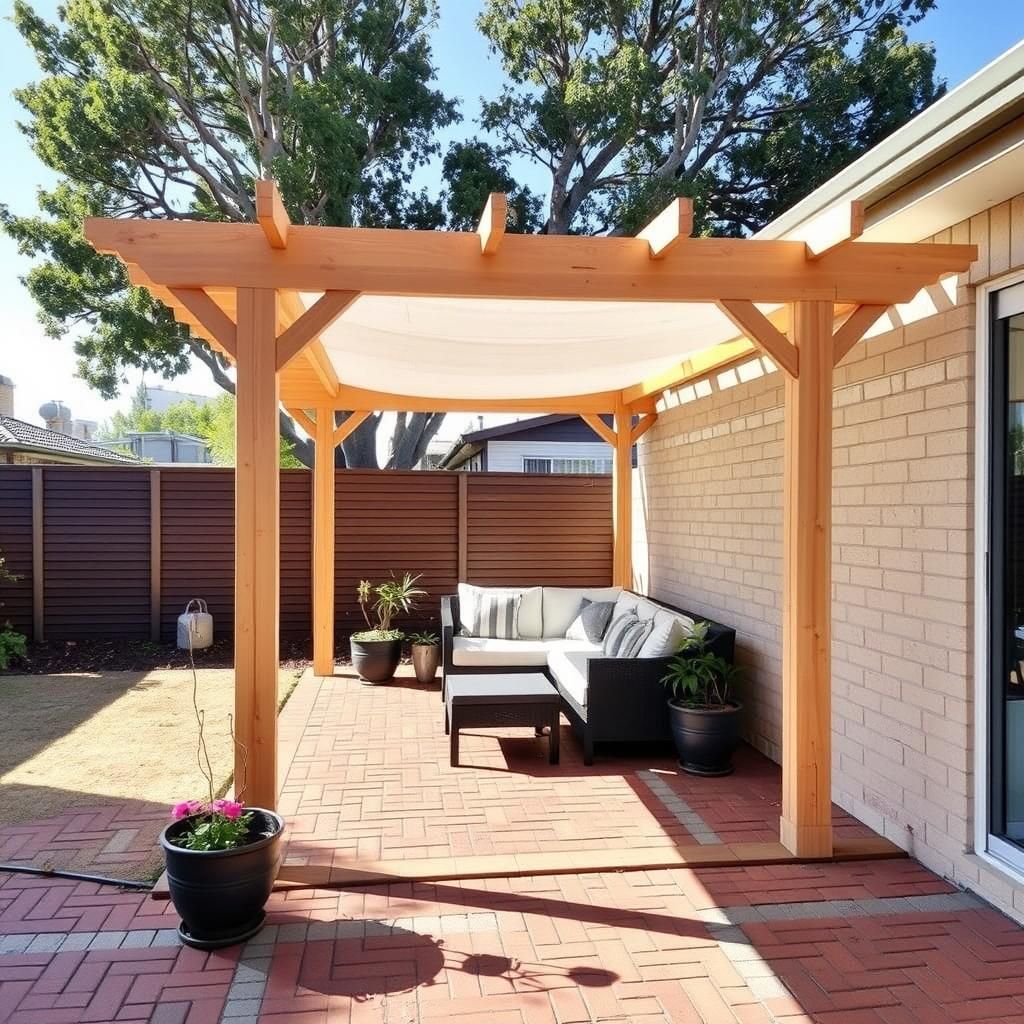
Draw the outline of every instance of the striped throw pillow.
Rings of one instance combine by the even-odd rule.
[[[479,593],[473,609],[471,623],[472,635],[476,637],[512,640],[519,639],[518,619],[521,595],[508,593],[495,594]]]
[[[633,613],[627,613],[614,620],[608,628],[604,638],[603,651],[606,656],[617,658],[635,658],[653,627],[653,621],[641,620]]]
[[[639,622],[637,616],[630,611],[613,619],[606,631],[603,642],[603,651],[606,656],[617,657],[625,636],[632,626]]]

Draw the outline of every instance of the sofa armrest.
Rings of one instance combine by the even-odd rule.
[[[442,673],[446,675],[452,663],[453,639],[459,627],[460,618],[458,596],[453,594],[441,598],[442,655]]]
[[[667,657],[649,658],[600,658],[588,659],[587,723],[596,741],[609,740],[637,741],[667,739],[669,735],[666,691],[661,681],[671,660]]]

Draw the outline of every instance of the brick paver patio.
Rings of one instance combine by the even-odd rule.
[[[158,1024],[324,1024],[328,1022],[542,1024],[585,1022],[828,1022],[858,1024],[1024,1021],[1024,930],[908,858],[857,863],[573,872],[326,888],[292,888],[273,894],[266,929],[243,948],[206,954],[179,946],[172,906],[141,893],[69,880],[0,872],[0,1021],[23,1024],[93,1021],[152,1021]],[[322,681],[309,678],[282,716],[285,806],[292,828],[290,858],[320,857],[336,847],[343,858],[384,855],[458,862],[461,849],[526,849],[566,860],[610,835],[618,842],[690,845],[774,835],[779,783],[773,765],[745,751],[731,780],[692,780],[676,775],[669,758],[606,757],[587,770],[566,734],[561,770],[546,767],[544,742],[480,729],[465,739],[466,768],[449,769],[437,694],[408,683],[370,689],[344,678]],[[95,841],[95,822],[81,819],[83,847]],[[837,827],[856,833],[864,828],[837,812]]]

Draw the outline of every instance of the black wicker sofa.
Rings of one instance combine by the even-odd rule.
[[[543,672],[560,694],[562,708],[584,748],[584,764],[592,764],[596,742],[662,742],[670,739],[665,689],[661,682],[669,663],[669,657],[612,658],[564,640],[563,620],[552,625],[555,634],[522,641],[489,641],[466,636],[462,629],[458,594],[441,598],[443,679],[456,674]],[[616,611],[632,602],[641,618],[658,614],[694,621],[709,621],[709,648],[731,662],[734,656],[735,630],[699,615],[616,588],[580,590],[574,600],[577,608],[584,595],[593,600],[616,600]],[[557,602],[562,609],[568,608],[577,592],[566,588],[530,588],[543,591],[544,609]]]

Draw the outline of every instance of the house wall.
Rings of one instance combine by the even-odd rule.
[[[489,472],[523,472],[523,458],[548,458],[613,459],[614,453],[611,447],[603,442],[561,442],[520,440],[522,441],[489,441],[487,445],[486,467]]]
[[[835,370],[833,401],[833,795],[836,802],[943,875],[975,890],[1018,917],[1024,916],[1024,891],[973,855],[973,554],[975,285],[1024,266],[1024,195],[943,231],[934,240],[977,243],[979,261],[949,289],[932,288],[925,299],[898,310],[899,326],[860,343]],[[640,448],[635,557],[638,585],[653,595],[737,626],[739,658],[748,671],[742,690],[748,739],[776,761],[781,747],[781,652],[783,384],[779,371],[762,372],[767,361],[758,361],[672,397]]]

